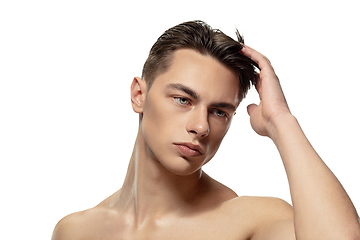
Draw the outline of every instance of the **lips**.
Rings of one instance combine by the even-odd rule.
[[[199,145],[197,145],[190,143],[176,143],[175,146],[181,153],[182,154],[186,157],[194,157],[199,156],[203,154],[203,151]]]

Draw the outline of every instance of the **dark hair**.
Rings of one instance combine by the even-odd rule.
[[[152,47],[143,68],[142,77],[148,84],[149,89],[153,82],[158,75],[165,72],[171,64],[172,57],[175,50],[187,48],[195,50],[204,55],[210,55],[237,73],[240,85],[240,100],[244,98],[251,85],[256,83],[256,74],[254,66],[258,67],[257,64],[249,58],[243,55],[240,51],[243,47],[244,41],[236,29],[236,33],[238,40],[238,42],[226,35],[221,31],[217,29],[212,29],[209,25],[202,21],[191,21],[180,24],[169,29],[160,36]]]

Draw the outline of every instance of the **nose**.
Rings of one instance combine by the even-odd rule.
[[[190,133],[194,134],[198,137],[203,138],[209,135],[210,131],[208,119],[208,113],[207,109],[200,109],[196,110],[194,108],[191,114],[190,113],[189,120],[187,126],[187,131]]]

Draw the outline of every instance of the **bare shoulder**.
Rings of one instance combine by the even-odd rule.
[[[261,197],[245,196],[241,196],[230,200],[227,203],[228,207],[242,212],[246,211],[252,215],[259,215],[257,214],[263,215],[282,216],[291,217],[293,210],[291,205],[285,201],[279,198],[271,197]]]
[[[53,232],[52,240],[66,240],[89,239],[93,239],[100,231],[103,226],[109,223],[109,219],[116,217],[117,213],[108,209],[98,206],[93,208],[83,211],[70,214],[65,217],[58,222]],[[101,225],[98,224],[101,223]]]
[[[279,198],[271,197],[258,197],[244,196],[238,197],[236,193],[229,188],[223,185],[215,180],[210,178],[212,182],[210,191],[208,191],[212,193],[212,198],[216,198],[219,199],[219,202],[223,203],[221,208],[219,210],[223,212],[226,215],[235,215],[238,217],[232,216],[239,219],[242,223],[244,219],[248,222],[253,220],[255,225],[258,223],[261,224],[266,222],[270,222],[277,221],[283,219],[288,219],[293,220],[293,209],[291,205],[285,201]]]
[[[74,239],[79,239],[79,233],[74,229],[82,229],[82,228],[78,226],[82,225],[80,223],[83,218],[83,212],[76,212],[78,213],[73,213],[65,217],[59,221],[55,227],[54,232],[53,230],[52,240],[56,240],[69,239],[69,240]]]
[[[266,236],[277,236],[273,239],[295,239],[294,230],[293,209],[291,205],[282,199],[270,197],[252,197],[244,196],[235,198],[227,202],[224,210],[233,216],[233,219],[237,219],[238,224],[243,224],[245,222],[250,233],[252,240],[263,239],[267,239]]]
[[[244,203],[245,204],[253,210],[254,214],[260,214],[264,219],[264,217],[279,218],[292,218],[293,213],[293,209],[291,205],[285,201],[279,198],[271,197],[251,197],[245,196],[240,198]]]

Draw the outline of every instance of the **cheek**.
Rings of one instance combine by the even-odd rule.
[[[211,136],[217,144],[220,144],[222,140],[225,136],[230,127],[232,118],[229,118],[229,119],[223,122],[219,122],[215,120],[212,121],[210,118],[210,124],[209,122],[210,128],[210,132]]]
[[[207,149],[210,154],[209,154],[211,159],[215,154],[220,146],[224,137],[229,129],[231,121],[231,118],[228,123],[223,125],[222,124],[214,123],[210,123],[210,134],[207,139],[206,141],[208,141],[206,145],[207,145]],[[205,160],[207,161],[211,160],[209,159]]]
[[[148,98],[145,104],[143,113],[142,126],[142,131],[144,136],[149,139],[150,138],[156,142],[168,140],[169,137],[175,133],[173,132],[181,126],[180,118],[173,109],[167,99],[160,99],[162,100],[156,99]]]
[[[161,109],[154,104],[149,100],[151,99],[147,99],[144,108],[143,113],[142,124],[142,130],[143,134],[146,138],[151,137],[155,137],[159,134],[157,134],[161,128],[158,127],[164,124],[161,122],[165,120],[161,114]]]

